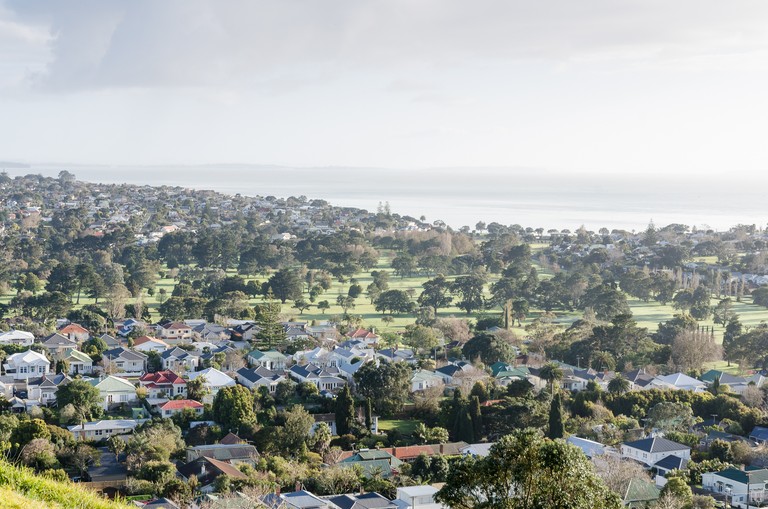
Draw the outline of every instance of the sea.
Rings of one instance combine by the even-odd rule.
[[[261,165],[129,166],[60,164],[38,164],[2,168],[12,176],[33,173],[56,177],[61,169],[74,173],[78,179],[98,183],[126,183],[142,185],[170,185],[252,196],[305,196],[310,199],[324,199],[335,205],[355,207],[372,211],[387,204],[393,213],[443,222],[455,228],[466,226],[474,229],[479,222],[549,229],[576,229],[583,225],[594,232],[602,228],[642,231],[652,222],[659,228],[675,222],[697,228],[723,231],[740,224],[764,228],[768,222],[767,190],[768,177],[738,178],[738,174],[702,175],[604,173],[572,172],[531,168],[445,168],[411,169],[324,167],[303,168]]]

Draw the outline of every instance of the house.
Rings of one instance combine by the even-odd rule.
[[[527,380],[530,374],[528,367],[511,367],[511,369],[499,370],[494,375],[497,385],[504,387],[506,387],[513,382],[523,380]]]
[[[628,484],[622,498],[623,505],[630,509],[644,509],[650,506],[660,497],[661,489],[652,482],[647,480],[639,479],[632,479]]]
[[[14,380],[24,380],[35,377],[39,377],[51,373],[50,362],[46,356],[38,352],[31,350],[25,351],[8,356],[3,366],[6,375],[12,376]]]
[[[341,466],[359,465],[363,470],[364,475],[369,476],[375,472],[380,473],[381,476],[386,478],[391,476],[395,470],[397,470],[403,462],[391,454],[385,451],[373,449],[362,449],[357,451],[351,456],[342,460],[338,465]]]
[[[193,336],[196,340],[217,343],[221,341],[228,340],[232,334],[226,327],[216,324],[204,322],[204,323],[193,326],[192,331]]]
[[[121,344],[119,340],[108,334],[104,334],[99,338],[106,344],[107,348],[108,349],[112,349],[121,346]]]
[[[67,337],[57,333],[55,333],[42,340],[41,344],[53,358],[62,358],[69,354],[73,350],[77,349],[78,343],[72,340]]]
[[[193,476],[197,477],[198,483],[198,489],[203,493],[211,493],[214,489],[213,485],[217,477],[222,475],[226,475],[232,479],[237,480],[244,480],[248,477],[231,464],[211,458],[204,457],[200,457],[177,468],[179,474],[184,481],[188,481]]]
[[[671,455],[665,457],[653,465],[659,475],[664,476],[674,470],[683,470],[686,466],[688,462],[688,459],[682,458],[676,455]]]
[[[304,366],[298,365],[293,365],[289,370],[289,376],[300,383],[305,382],[309,382],[316,385],[320,391],[335,391],[344,386],[348,382],[339,376],[339,370],[334,368],[322,368],[313,364],[309,364]]]
[[[418,359],[413,350],[409,349],[387,348],[389,349],[383,349],[376,352],[375,356],[389,362],[393,362],[402,361],[410,364],[414,364],[418,362]]]
[[[0,345],[7,345],[30,346],[34,343],[35,336],[29,332],[12,329],[8,331],[0,333]]]
[[[262,367],[272,371],[284,370],[289,362],[290,358],[275,350],[270,350],[263,352],[257,349],[250,352],[247,356],[247,360],[251,366],[258,368],[258,367]]]
[[[434,387],[442,387],[445,385],[444,378],[432,371],[420,369],[413,373],[410,379],[411,388],[411,392],[422,391]]]
[[[132,433],[137,426],[143,422],[135,419],[115,419],[113,420],[103,420],[87,422],[80,424],[68,426],[68,430],[73,434],[76,439],[83,440],[99,440],[106,439],[113,435],[122,435]]]
[[[728,468],[718,472],[707,472],[702,474],[702,487],[711,492],[724,495],[733,507],[747,508],[747,504],[756,506],[768,497],[768,469],[748,467],[744,470],[733,468]],[[749,500],[746,499],[749,492]]]
[[[761,384],[764,383],[764,378],[758,374],[756,379],[731,375],[718,370],[710,370],[702,375],[701,375],[700,379],[710,387],[717,381],[720,385],[729,387],[731,391],[737,394],[742,394],[748,386],[752,383],[759,387],[758,382]]]
[[[186,342],[192,339],[192,327],[182,322],[170,322],[157,326],[157,333],[161,339],[165,340],[168,344],[177,344],[182,342]]]
[[[236,378],[239,383],[250,389],[258,388],[262,386],[267,387],[270,393],[274,393],[279,383],[286,380],[285,376],[274,372],[264,367],[259,367],[254,369],[242,368],[236,372]]]
[[[131,382],[123,378],[110,375],[103,379],[94,379],[90,381],[100,392],[102,400],[102,409],[109,410],[113,405],[122,404],[128,404],[136,401],[136,388]]]
[[[649,374],[643,369],[638,369],[624,373],[623,375],[630,383],[630,390],[639,390],[652,387],[652,383],[655,378],[654,376]]]
[[[224,444],[220,443],[218,444],[204,445],[187,447],[186,452],[186,461],[190,462],[201,457],[206,457],[228,462],[234,465],[241,463],[253,464],[259,456],[257,449],[252,445],[239,443],[231,444]]]
[[[274,501],[269,500],[269,497],[265,497],[266,499],[264,502],[267,507],[277,507],[289,509],[337,509],[330,501],[322,499],[307,491],[301,490],[297,491],[278,495],[279,500],[278,505],[274,505]]]
[[[653,387],[662,388],[667,388],[679,390],[688,390],[696,392],[705,392],[707,387],[705,383],[682,373],[675,373],[670,375],[658,376],[648,385]]]
[[[489,455],[492,447],[495,445],[495,442],[487,442],[481,443],[470,444],[460,449],[462,455],[472,456],[477,457],[485,457]]]
[[[145,372],[148,356],[140,352],[135,352],[122,347],[118,347],[102,353],[102,358],[112,365],[117,373],[124,374],[128,376],[139,376]]]
[[[690,457],[691,448],[686,446],[661,437],[651,437],[622,444],[620,449],[622,457],[632,459],[651,467],[666,457],[674,455],[689,461]]]
[[[566,442],[580,448],[589,459],[609,453],[616,453],[615,449],[598,442],[578,437],[574,435],[570,435],[566,440]]]
[[[205,378],[204,387],[208,389],[209,393],[203,398],[203,402],[207,403],[211,403],[216,395],[222,388],[236,385],[236,381],[226,374],[214,368],[208,368],[198,372],[190,372],[188,375],[188,379],[193,380],[201,376]]]
[[[349,348],[337,347],[329,353],[328,358],[329,366],[341,368],[343,367],[360,366],[364,363],[373,359],[375,355],[373,349],[353,347]]]
[[[58,334],[67,337],[71,341],[78,343],[86,341],[90,338],[91,335],[89,331],[80,325],[76,323],[71,323],[64,326],[58,330]]]
[[[436,369],[435,373],[442,377],[445,384],[448,385],[454,385],[458,383],[457,376],[472,368],[471,364],[464,362],[457,362],[459,363],[449,364]]]
[[[140,386],[147,389],[149,398],[161,398],[165,397],[170,399],[178,396],[187,397],[187,381],[172,371],[168,370],[164,370],[153,373],[146,373],[140,377],[139,382]]]
[[[752,430],[749,435],[749,439],[759,444],[764,444],[768,443],[768,428],[760,426],[755,426]]]
[[[372,331],[367,330],[362,328],[358,328],[358,329],[346,335],[351,339],[363,340],[366,344],[370,345],[374,344],[378,342],[379,336]]]
[[[36,400],[45,406],[56,402],[56,393],[60,387],[66,385],[72,380],[69,376],[62,374],[48,374],[39,378],[31,379],[27,379],[27,397],[32,400]]]
[[[178,347],[174,347],[161,353],[161,356],[163,369],[177,371],[194,371],[199,366],[200,360],[200,355],[198,352],[185,350]]]
[[[425,485],[421,486],[398,487],[396,492],[398,497],[393,501],[400,509],[447,509],[447,506],[437,503],[434,498],[439,489],[430,485]]]
[[[164,497],[162,497],[150,501],[141,506],[142,509],[180,509],[180,506],[171,500]]]
[[[189,409],[199,415],[203,414],[204,406],[202,403],[192,400],[182,399],[180,400],[172,400],[168,401],[159,407],[160,414],[164,418],[169,418],[176,414]]]
[[[153,351],[158,353],[162,353],[170,348],[168,344],[159,339],[147,336],[143,336],[136,339],[132,347],[134,351],[146,352]]]
[[[313,364],[317,366],[324,367],[328,366],[330,352],[327,348],[318,347],[311,350],[301,351],[297,351],[293,356],[293,362],[300,364]]]
[[[388,499],[377,493],[366,493],[362,494],[349,494],[326,497],[334,506],[340,509],[397,509],[397,505]]]
[[[94,363],[90,356],[78,350],[72,350],[62,359],[69,364],[69,368],[68,373],[73,375],[82,374],[91,374],[94,370]]]

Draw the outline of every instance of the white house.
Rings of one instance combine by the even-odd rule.
[[[440,490],[432,486],[428,485],[419,486],[401,487],[397,488],[397,497],[393,502],[401,509],[447,509],[447,506],[437,503],[434,498],[436,493]]]
[[[94,363],[90,356],[78,350],[73,350],[63,359],[69,363],[69,374],[92,374],[94,367]]]
[[[443,387],[445,384],[443,377],[429,370],[419,369],[412,375],[410,380],[411,386],[411,392],[422,391],[434,387]]]
[[[161,353],[162,364],[164,370],[182,371],[184,370],[193,371],[199,366],[200,360],[200,356],[199,352],[193,351],[189,351],[176,347]]]
[[[169,418],[178,413],[182,412],[187,409],[189,409],[199,415],[203,413],[204,409],[204,405],[202,403],[192,400],[171,400],[160,406],[161,417]]]
[[[704,489],[724,495],[732,507],[747,508],[747,493],[749,493],[749,504],[755,506],[768,499],[768,469],[750,468],[743,470],[730,468],[717,472],[702,473],[702,485]]]
[[[212,403],[215,396],[222,388],[236,385],[236,381],[226,374],[214,368],[208,368],[198,372],[192,372],[188,373],[188,379],[193,380],[201,376],[205,378],[204,386],[208,389],[209,393],[203,398],[203,403]]]
[[[105,351],[101,356],[112,364],[118,373],[130,375],[141,375],[146,369],[146,363],[148,358],[145,354],[128,350],[122,347],[118,347],[113,349]]]
[[[85,440],[97,440],[106,439],[113,435],[119,435],[131,433],[142,421],[130,419],[116,419],[112,420],[103,420],[88,422],[81,424],[68,426],[69,431],[73,434],[76,439]]]
[[[193,336],[192,331],[192,327],[182,322],[171,322],[157,327],[157,332],[161,339],[165,340],[168,344],[177,344],[182,342],[186,342],[192,339]]]
[[[142,336],[134,341],[132,348],[135,351],[139,351],[145,353],[152,351],[159,353],[161,353],[169,349],[171,347],[166,343],[159,339],[146,336]]]
[[[46,356],[35,351],[29,350],[27,351],[14,354],[9,356],[3,366],[5,371],[6,375],[12,376],[15,380],[23,380],[31,378],[38,377],[51,373],[50,362]]]
[[[6,332],[0,333],[0,345],[10,345],[31,346],[34,341],[34,336],[31,332],[16,330],[11,330]]]
[[[672,441],[661,437],[651,437],[621,444],[621,456],[625,458],[630,458],[651,467],[668,456],[676,456],[685,460],[690,460],[690,447]]]
[[[651,386],[659,388],[667,388],[679,390],[690,390],[696,392],[702,392],[706,391],[707,387],[705,383],[682,373],[675,373],[670,375],[658,376],[650,383]]]
[[[111,406],[119,404],[127,404],[136,401],[136,387],[129,381],[123,378],[112,376],[108,376],[102,380],[95,379],[90,382],[100,391],[102,399],[102,406],[104,410],[108,410]]]
[[[56,401],[56,393],[60,387],[67,384],[72,380],[69,376],[61,374],[49,374],[40,378],[27,380],[28,398],[32,400],[36,400],[45,406]]]
[[[247,355],[247,360],[253,367],[257,368],[262,367],[272,371],[284,370],[289,362],[290,358],[275,350],[269,350],[265,352],[258,350],[253,350]]]

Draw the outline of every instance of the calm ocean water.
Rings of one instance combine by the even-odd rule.
[[[457,228],[466,225],[473,227],[479,221],[548,228],[577,228],[581,225],[596,230],[602,227],[642,231],[651,220],[658,226],[674,223],[724,230],[736,224],[754,224],[764,228],[768,220],[768,207],[764,204],[768,180],[747,185],[731,182],[723,177],[680,177],[664,175],[577,175],[551,171],[493,168],[406,170],[367,168],[296,168],[236,165],[134,167],[70,165],[41,165],[22,169],[8,168],[10,176],[36,172],[55,177],[62,168],[72,172],[80,179],[95,182],[145,184],[154,185],[165,184],[247,195],[300,196],[325,199],[334,204],[375,210],[379,202],[388,202],[393,212],[416,217],[424,215],[430,221],[439,219]]]

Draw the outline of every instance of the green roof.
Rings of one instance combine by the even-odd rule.
[[[255,349],[247,355],[256,359],[260,359],[263,357],[280,360],[285,360],[287,356],[275,350],[269,350],[265,352]]]
[[[768,469],[750,468],[744,471],[734,468],[729,468],[716,473],[720,476],[743,484],[756,484],[768,482]]]
[[[703,374],[699,378],[701,381],[712,383],[717,379],[719,380],[723,373],[722,371],[712,369]]]
[[[660,489],[652,482],[639,479],[632,479],[629,483],[623,500],[626,505],[631,508],[638,507],[645,507],[645,502],[659,499],[660,493]]]
[[[438,379],[442,381],[442,377],[433,372],[426,370],[418,370],[411,376],[411,381],[430,380]]]
[[[530,373],[526,370],[515,368],[511,370],[503,370],[498,372],[495,376],[495,378],[499,378],[516,377],[523,379],[527,378],[527,376]]]
[[[377,461],[385,461],[393,467],[396,467],[402,464],[402,461],[386,451],[376,450],[363,450],[342,461],[342,463],[360,463],[360,464]]]
[[[72,350],[71,352],[70,350],[68,357],[70,357],[74,358],[78,361],[86,363],[93,363],[92,359],[86,354],[78,350]]]

